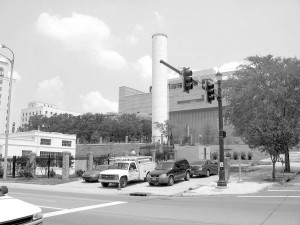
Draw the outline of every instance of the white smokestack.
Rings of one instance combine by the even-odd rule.
[[[161,132],[153,124],[155,122],[164,123],[169,118],[168,113],[168,78],[167,67],[160,63],[160,60],[163,60],[167,62],[167,35],[161,33],[157,33],[152,36],[152,130],[153,141],[157,142],[159,139],[161,144],[166,141],[164,136],[162,141],[161,138]]]

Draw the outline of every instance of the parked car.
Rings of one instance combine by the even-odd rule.
[[[15,224],[38,225],[42,225],[43,223],[43,216],[41,208],[18,199],[16,199],[7,195],[9,189],[5,186],[0,186],[0,224]]]
[[[158,164],[154,171],[150,171],[150,175],[148,178],[148,184],[152,186],[156,184],[167,184],[168,186],[172,186],[176,180],[177,181],[183,179],[187,182],[190,178],[191,170],[189,162],[185,159],[180,159],[182,160],[172,160],[164,161]]]
[[[103,171],[107,170],[110,167],[107,165],[100,165],[96,166],[93,170],[84,172],[82,176],[83,179],[87,182],[94,181],[98,181],[100,173]]]
[[[208,177],[212,174],[218,174],[218,163],[217,161],[208,159],[209,160],[202,160],[196,161],[191,163],[191,177],[193,176],[197,176],[204,175]]]

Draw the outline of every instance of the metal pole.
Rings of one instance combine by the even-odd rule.
[[[217,183],[217,186],[222,187],[226,187],[227,185],[226,181],[225,180],[224,160],[224,147],[223,128],[223,117],[222,110],[223,112],[222,105],[221,86],[221,80],[218,80],[217,85],[218,83],[218,95],[217,99],[218,101],[219,119],[219,143],[220,159],[219,164],[220,162],[219,169],[219,179]]]
[[[11,100],[12,86],[12,82],[14,63],[14,55],[13,51],[9,48],[5,46],[0,44],[1,49],[2,48],[6,48],[12,53],[13,57],[13,59],[11,60],[6,57],[4,58],[6,58],[10,61],[11,65],[10,77],[9,86],[9,90],[8,103],[6,127],[5,136],[5,147],[4,162],[3,179],[6,179],[7,177],[7,166],[8,148],[9,131],[10,113]]]

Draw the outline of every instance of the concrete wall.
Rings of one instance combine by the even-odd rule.
[[[175,158],[177,159],[184,158],[191,162],[203,159],[205,159],[204,151],[205,153],[206,151],[206,159],[210,159],[210,147],[208,146],[199,146],[201,145],[195,146],[183,146],[175,145],[174,154],[175,152]],[[205,148],[206,150],[203,149]]]
[[[137,155],[138,155],[140,151],[139,148],[141,144],[137,143],[114,143],[110,144],[77,144],[76,149],[75,161],[76,160],[75,166],[75,170],[79,170],[80,169],[85,171],[87,170],[88,154],[88,153],[92,152],[94,157],[106,155],[110,154],[109,155],[110,157],[115,156],[120,156],[124,155],[129,154],[133,151],[135,151]]]

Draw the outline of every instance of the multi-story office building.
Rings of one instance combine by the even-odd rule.
[[[216,72],[212,70],[197,71],[193,73],[193,79],[198,82],[198,85],[194,85],[193,89],[189,93],[183,92],[182,85],[182,78],[169,79],[168,84],[169,87],[168,96],[169,119],[170,123],[174,125],[174,131],[171,131],[173,135],[178,137],[191,136],[193,142],[200,142],[200,140],[206,131],[205,130],[210,129],[210,132],[218,130],[218,104],[217,100],[213,101],[212,104],[207,103],[205,90],[202,87],[202,79],[211,79],[215,84],[215,89],[217,89],[216,78],[215,76]],[[119,88],[119,113],[139,113],[151,115],[152,111],[152,99],[151,86],[149,94],[124,86]],[[229,76],[234,72],[223,72],[222,76]],[[223,106],[227,104],[223,101]]]
[[[28,107],[26,109],[22,109],[21,112],[21,125],[23,128],[24,124],[28,123],[30,117],[33,116],[37,115],[41,115],[45,116],[50,117],[56,114],[70,114],[76,116],[80,115],[80,113],[70,111],[61,109],[59,109],[57,105],[50,104],[41,102],[34,101],[28,103]]]
[[[8,104],[9,98],[9,90],[10,77],[9,69],[10,71],[10,66],[7,62],[1,61],[1,58],[0,60],[0,134],[5,133],[7,121]],[[14,95],[15,78],[12,81],[12,92],[11,105],[13,105]],[[12,126],[13,121],[11,119],[10,121],[9,132],[11,132]]]

